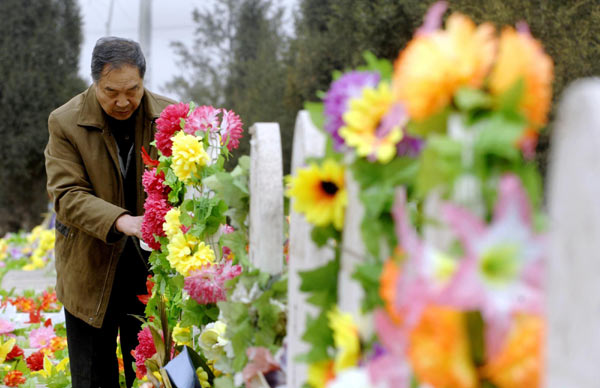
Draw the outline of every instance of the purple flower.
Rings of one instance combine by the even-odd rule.
[[[424,144],[424,140],[418,137],[415,137],[408,135],[405,133],[401,141],[397,145],[397,155],[402,156],[406,156],[415,158],[420,154]]]
[[[345,124],[342,116],[346,111],[348,107],[348,101],[352,98],[359,97],[365,87],[376,87],[379,82],[380,78],[379,74],[374,72],[353,71],[343,75],[337,80],[333,82],[324,99],[325,129],[333,138],[335,148],[340,150],[344,143],[343,139],[338,132],[341,127]]]

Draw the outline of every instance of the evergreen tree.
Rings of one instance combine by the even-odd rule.
[[[0,149],[0,159],[3,163],[0,173],[0,235],[21,228],[29,228],[38,223],[47,207],[48,199],[45,187],[46,182],[43,151],[48,139],[47,120],[50,112],[85,87],[82,80],[77,77],[78,60],[81,41],[81,22],[78,8],[74,0],[1,0],[0,5],[0,14],[2,18],[0,25],[0,110],[0,136],[3,140]]]

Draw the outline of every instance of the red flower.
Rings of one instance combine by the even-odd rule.
[[[162,170],[157,174],[156,168],[151,168],[153,169],[147,170],[143,173],[142,182],[145,192],[150,196],[157,196],[166,198],[169,187],[164,185],[165,174]]]
[[[9,387],[17,387],[22,384],[26,382],[26,378],[24,377],[23,376],[23,372],[15,370],[12,370],[5,375],[4,380],[4,384]]]
[[[139,380],[147,374],[147,370],[145,365],[145,361],[156,353],[156,350],[153,339],[150,329],[147,327],[138,332],[138,341],[139,343],[136,348],[131,352],[135,359],[136,369],[137,367],[136,374]]]
[[[152,275],[148,275],[148,277],[146,283],[147,290],[147,294],[137,295],[137,298],[145,305],[147,305],[148,301],[152,295],[152,291],[154,284],[152,280]]]
[[[18,297],[10,302],[16,307],[19,312],[30,312],[30,311],[35,309],[35,302],[32,298],[24,297]]]
[[[160,243],[155,240],[155,235],[163,237],[166,236],[162,226],[164,222],[164,218],[166,214],[171,208],[166,199],[158,196],[159,195],[152,195],[147,198],[144,204],[145,212],[141,228],[143,239],[153,250],[160,250]]]
[[[43,365],[44,355],[42,351],[38,351],[34,353],[33,353],[28,357],[26,359],[27,364],[28,368],[32,371],[38,371],[43,369]]]
[[[176,131],[181,130],[181,119],[185,119],[187,117],[189,110],[189,105],[187,104],[180,103],[167,106],[162,112],[160,116],[156,121],[157,131],[155,138],[157,147],[163,155],[168,157],[172,155],[172,142],[171,138]]]
[[[148,167],[155,167],[159,165],[161,163],[157,160],[152,159],[148,153],[142,145],[142,158],[144,165],[146,165]]]
[[[186,121],[184,131],[185,132],[191,135],[195,135],[196,132],[200,130],[205,132],[218,130],[218,114],[220,113],[220,109],[217,109],[211,106],[202,105],[196,108],[190,115]]]
[[[41,322],[41,309],[39,308],[37,309],[33,309],[29,311],[29,321],[25,322],[27,323],[31,323],[32,324]]]
[[[44,311],[52,311],[59,310],[58,302],[55,290],[54,292],[43,291],[41,300],[40,304],[40,308]]]
[[[6,361],[8,361],[24,355],[23,349],[19,347],[19,346],[15,344],[12,349],[7,355],[6,357]]]
[[[222,144],[226,144],[229,151],[233,150],[239,146],[239,141],[243,135],[242,121],[239,116],[232,111],[223,110],[223,114],[221,126],[222,136],[221,140]]]
[[[200,304],[206,304],[215,303],[226,299],[225,286],[225,282],[238,276],[242,271],[241,265],[232,265],[229,261],[224,264],[216,264],[203,266],[200,270],[193,271],[190,276],[184,279],[184,288],[188,293],[192,299],[196,300]]]

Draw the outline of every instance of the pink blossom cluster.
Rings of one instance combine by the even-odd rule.
[[[206,304],[215,303],[226,299],[225,288],[225,282],[238,276],[242,271],[241,265],[233,265],[229,262],[204,266],[199,270],[192,272],[192,274],[184,280],[184,288],[192,298],[200,304]]]
[[[144,188],[148,196],[144,204],[144,217],[141,229],[144,241],[154,250],[160,249],[160,243],[156,240],[155,236],[165,236],[162,226],[164,222],[164,218],[166,214],[171,208],[167,200],[168,196],[169,187],[164,184],[164,172],[157,173],[156,167],[145,171],[142,180]]]
[[[135,359],[136,369],[137,369],[136,374],[138,379],[142,379],[147,373],[147,370],[145,365],[145,361],[150,358],[156,353],[156,349],[150,329],[147,327],[138,332],[138,344],[132,352]]]

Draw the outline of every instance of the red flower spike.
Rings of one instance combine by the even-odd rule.
[[[149,167],[154,167],[158,166],[160,162],[157,160],[152,159],[148,153],[142,145],[142,159],[144,164]]]

